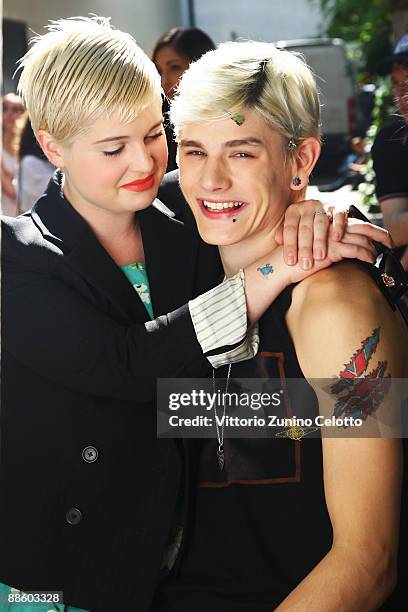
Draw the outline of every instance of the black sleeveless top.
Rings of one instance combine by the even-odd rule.
[[[217,462],[217,439],[214,431],[214,439],[202,441],[198,472],[198,485],[181,561],[176,576],[163,585],[154,610],[170,612],[271,612],[317,564],[332,546],[332,531],[325,501],[323,487],[321,439],[305,437],[300,441],[272,436],[266,439],[228,439],[224,440],[225,468],[220,472]],[[260,377],[280,378],[283,385],[286,378],[304,378],[284,319],[291,302],[292,285],[281,294],[260,321],[260,350],[256,358],[232,366],[231,377]],[[302,402],[312,404],[317,415],[317,400],[312,388],[305,383]],[[293,416],[292,398],[288,396],[283,409],[287,417]],[[226,371],[217,375],[226,376]]]

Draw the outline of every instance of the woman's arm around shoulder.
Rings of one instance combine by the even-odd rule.
[[[14,219],[4,219],[2,226],[2,339],[3,359],[13,365],[4,369],[4,377],[11,368],[26,367],[49,381],[90,395],[145,402],[154,398],[157,377],[206,375],[210,366],[198,342],[187,305],[146,323],[125,324],[110,316],[107,308],[98,305],[108,298],[93,288],[87,294],[94,293],[94,298],[87,298],[81,288],[85,281],[76,271],[65,276],[64,255],[56,244],[41,238],[29,215]]]

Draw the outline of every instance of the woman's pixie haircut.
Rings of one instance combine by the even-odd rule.
[[[92,123],[103,115],[118,111],[120,119],[125,123],[132,120],[156,99],[160,98],[161,90],[160,78],[154,65],[130,35],[112,27],[108,18],[96,17],[77,17],[50,22],[47,33],[33,39],[31,48],[20,61],[21,73],[18,90],[28,110],[34,131],[47,130],[57,141],[67,143],[86,130]]]
[[[207,53],[189,67],[182,77],[175,97],[171,105],[170,117],[175,129],[177,139],[184,125],[193,122],[203,122],[238,117],[244,112],[245,108],[253,108],[258,112],[269,126],[294,146],[303,139],[311,136],[320,139],[320,106],[316,84],[313,76],[303,59],[292,53],[277,49],[273,44],[260,42],[247,41],[222,43],[216,50]]]

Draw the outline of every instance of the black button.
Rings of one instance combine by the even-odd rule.
[[[83,449],[82,456],[85,462],[90,463],[92,463],[96,461],[98,457],[98,451],[95,447],[91,446],[88,446]]]
[[[76,525],[80,523],[82,519],[82,514],[80,510],[76,508],[71,508],[67,511],[66,516],[66,518],[67,522],[71,525]]]

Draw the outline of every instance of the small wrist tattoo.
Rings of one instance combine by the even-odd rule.
[[[259,271],[262,276],[266,277],[274,272],[273,267],[268,263],[261,267],[256,268],[258,269],[256,270]]]

